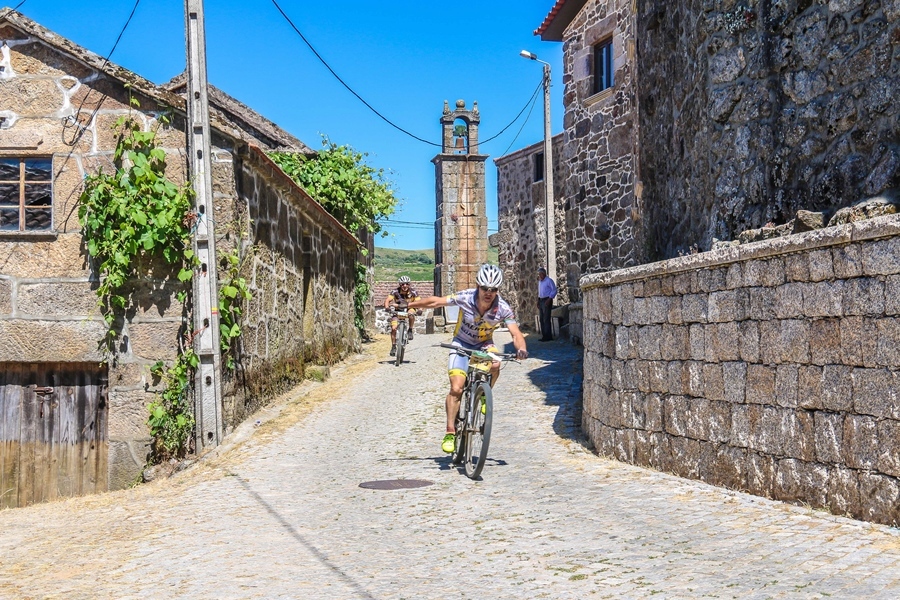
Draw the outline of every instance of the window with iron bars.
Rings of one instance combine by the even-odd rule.
[[[14,232],[44,232],[52,230],[52,159],[48,157],[0,157],[0,234]]]

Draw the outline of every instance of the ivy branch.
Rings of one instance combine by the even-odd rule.
[[[195,421],[189,400],[190,396],[189,392],[194,372],[199,364],[199,358],[190,347],[180,353],[171,367],[167,368],[161,360],[151,366],[151,373],[165,382],[164,389],[149,406],[150,415],[147,422],[153,439],[153,456],[158,462],[170,457],[182,457],[190,450]]]
[[[222,278],[223,283],[219,289],[219,307],[220,341],[221,354],[225,360],[225,366],[230,370],[235,369],[235,354],[233,346],[235,340],[241,335],[240,318],[242,311],[242,301],[252,299],[246,279],[240,276],[240,263],[238,250],[236,249],[224,257],[226,268]]]
[[[368,154],[359,152],[347,145],[337,145],[323,135],[323,147],[314,158],[297,153],[274,152],[269,155],[277,165],[303,188],[350,231],[356,234],[363,228],[373,233],[381,232],[381,221],[394,212],[398,199],[383,169],[372,168],[364,161]]]
[[[127,284],[141,275],[155,260],[162,258],[166,263],[179,269],[177,276],[183,284],[191,280],[196,262],[190,241],[195,218],[192,208],[193,192],[188,184],[177,186],[165,177],[166,153],[155,144],[156,132],[141,130],[138,122],[127,115],[118,119],[114,127],[120,130],[113,158],[115,173],[99,172],[86,178],[84,190],[81,195],[78,215],[89,254],[94,260],[100,276],[100,283],[96,291],[112,340],[118,335],[113,326],[117,315],[129,307]]]
[[[128,115],[117,120],[113,127],[120,130],[113,158],[115,173],[99,172],[86,178],[84,191],[81,195],[78,216],[89,253],[95,262],[100,278],[97,294],[108,330],[105,345],[110,352],[119,333],[115,327],[116,317],[126,311],[130,304],[129,284],[149,272],[160,259],[178,272],[177,277],[184,287],[177,295],[184,303],[197,261],[191,248],[191,235],[196,218],[192,209],[193,193],[189,184],[175,185],[165,175],[166,153],[156,146],[156,131],[142,131],[137,121]],[[195,424],[188,392],[199,358],[189,346],[180,352],[168,370],[160,360],[150,370],[164,382],[164,388],[149,407],[148,425],[154,440],[153,456],[158,460],[171,456],[184,456],[189,450]]]

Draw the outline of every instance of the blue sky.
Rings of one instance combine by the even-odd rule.
[[[495,135],[526,106],[541,78],[541,65],[518,56],[526,48],[552,65],[552,131],[558,134],[562,124],[561,43],[540,41],[533,33],[554,4],[554,0],[494,1],[459,3],[424,0],[384,2],[276,0],[291,20],[341,78],[380,113],[416,136],[439,143],[443,101],[477,100],[481,115],[481,140]],[[435,211],[433,158],[439,148],[422,143],[391,127],[368,109],[330,74],[283,18],[271,0],[214,0],[205,2],[209,81],[318,150],[322,134],[368,154],[367,163],[388,171],[402,204],[390,219],[426,225],[387,224],[388,237],[376,240],[378,246],[411,249],[433,248]],[[184,0],[142,0],[111,60],[159,84],[184,71]],[[134,5],[133,0],[27,0],[19,11],[53,31],[101,55],[107,56]],[[491,156],[487,163],[487,196],[489,228],[496,230],[496,170],[493,159],[543,139],[543,105],[540,93],[526,123],[524,114],[501,136],[480,149]]]

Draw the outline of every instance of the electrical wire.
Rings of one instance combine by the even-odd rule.
[[[88,126],[82,126],[78,121],[78,116],[88,99],[94,88],[90,87],[80,103],[71,120],[71,124],[64,122],[62,136],[63,134],[63,142],[67,145],[74,147],[82,137]],[[111,58],[133,18],[141,0],[135,0],[134,5],[125,23],[121,29],[112,47],[98,70],[101,71],[109,64]],[[78,131],[70,142],[65,140],[65,129],[78,125]],[[92,111],[91,116],[87,123],[90,124],[96,116],[104,99],[109,95],[104,92],[102,97],[98,103],[96,108]]]
[[[433,226],[434,222],[416,222],[388,219],[382,222],[389,224],[394,224],[417,225],[422,225]],[[495,219],[488,219],[488,223],[496,223],[499,221]]]
[[[531,105],[529,109],[528,114],[522,124],[515,136],[508,146],[504,151],[501,156],[506,155],[509,151],[518,138],[528,121],[536,103],[537,95],[535,94],[531,100]]]
[[[344,81],[318,52],[281,7],[276,0],[271,0],[278,11],[290,26],[298,35],[315,56],[335,78],[338,82],[371,111],[390,126],[414,139],[429,145],[443,148],[442,144],[436,143],[415,135],[392,121],[376,109]],[[523,107],[512,121],[503,128],[495,135],[479,142],[479,146],[495,139],[504,133],[509,127],[513,125],[536,96],[543,82],[543,78],[529,101]]]
[[[536,88],[528,102],[523,107],[512,121],[508,124],[495,135],[479,142],[480,145],[490,142],[501,135],[511,126],[515,123],[529,105],[533,108],[535,102],[538,94],[543,84],[543,77]],[[520,133],[528,119],[526,116],[526,119],[519,131]],[[531,110],[529,110],[529,115],[530,117]]]
[[[442,148],[442,144],[438,144],[417,136],[396,124],[382,114],[364,99],[344,81],[324,59],[312,45],[297,27],[280,6],[276,0],[272,0],[273,4],[287,22],[300,37],[307,46],[333,76],[354,96],[359,100],[376,115],[391,126],[398,130],[415,139],[424,143]]]
[[[16,6],[9,9],[4,13],[0,15],[0,19],[4,18],[11,12],[17,11],[27,0],[21,0]]]

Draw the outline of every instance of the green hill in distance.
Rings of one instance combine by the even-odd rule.
[[[394,280],[403,275],[409,276],[414,281],[432,281],[434,268],[434,249],[410,250],[376,247],[374,251],[375,281],[385,281]],[[498,253],[496,248],[488,248],[488,261],[497,265]]]

